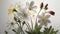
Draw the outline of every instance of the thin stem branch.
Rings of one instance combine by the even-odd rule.
[[[24,31],[23,31],[21,26],[17,23],[16,23],[19,27],[20,29],[21,27],[21,31],[25,34]]]
[[[31,28],[29,24],[30,23],[26,23],[26,24],[29,29],[30,31],[31,29]]]
[[[37,15],[36,17],[36,21],[37,23],[37,18],[39,14],[41,11],[42,10],[40,10]]]
[[[26,25],[29,30],[30,30],[30,27],[27,23]]]
[[[32,28],[33,30],[33,22],[31,17],[30,16]]]

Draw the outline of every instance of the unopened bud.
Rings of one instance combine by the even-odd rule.
[[[51,11],[47,12],[52,15],[55,15],[55,12]]]
[[[41,10],[43,7],[43,1],[40,6]]]

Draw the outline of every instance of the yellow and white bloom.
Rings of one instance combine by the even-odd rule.
[[[15,4],[15,8],[18,9],[22,8],[22,4],[19,2]]]
[[[8,8],[8,14],[12,14],[15,7],[16,6],[12,5]]]
[[[27,7],[28,10],[31,11],[37,12],[33,9],[37,8],[37,6],[34,6],[34,1],[29,2],[31,3],[28,2],[26,3]]]
[[[14,11],[13,12],[14,8],[16,10],[22,8],[21,5],[21,4],[16,3],[14,6],[13,4],[9,6],[11,7],[8,8],[8,13],[9,15],[13,13]]]
[[[7,25],[8,23],[7,27],[9,27],[9,29],[15,26],[16,25],[16,21],[12,18],[9,19]]]
[[[45,26],[52,21],[49,20],[50,15],[45,15],[43,12],[42,16],[40,15],[37,17],[39,18],[38,21],[40,24],[41,25],[45,25]]]
[[[8,22],[8,26],[9,28],[14,27],[14,25],[17,23],[13,20],[9,20]]]

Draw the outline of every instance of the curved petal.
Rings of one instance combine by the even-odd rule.
[[[47,22],[43,24],[45,25],[46,27],[48,23]]]
[[[35,9],[33,8],[37,8],[37,6],[33,6],[32,8]]]
[[[34,9],[32,10],[34,13],[38,12],[34,10]]]
[[[46,20],[47,23],[51,23],[51,21],[50,20]]]
[[[31,1],[30,6],[31,8],[34,4],[34,1]]]
[[[26,2],[26,6],[29,7],[29,2]]]
[[[45,15],[45,18],[49,18],[51,16],[49,15]]]
[[[40,25],[41,26],[45,25],[41,22]]]
[[[40,19],[43,17],[40,15],[36,16]]]

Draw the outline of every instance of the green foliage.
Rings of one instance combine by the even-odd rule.
[[[14,20],[17,21],[17,17],[14,16]]]
[[[37,30],[35,31],[39,32],[41,28],[41,26],[36,23],[35,25],[35,29],[33,30]]]
[[[20,19],[19,18],[17,22],[21,23]]]
[[[7,30],[6,32],[5,30],[5,34],[8,34]]]
[[[35,26],[34,30],[25,31],[29,34],[42,34],[42,32],[40,32],[41,26],[36,23]]]
[[[26,22],[24,21],[22,22],[23,26]]]
[[[43,33],[46,34],[57,34],[58,30],[55,31],[54,28],[53,29],[51,25],[49,28],[44,28],[44,29]]]
[[[12,10],[15,12],[17,12],[17,10],[15,9]]]
[[[14,16],[14,20],[17,22],[21,23],[20,19],[18,19],[18,18]]]
[[[11,30],[17,34],[20,34],[21,30],[19,27]]]
[[[54,28],[53,29],[51,25],[49,28],[44,28],[44,31],[42,32],[40,31],[42,27],[36,23],[35,25],[35,29],[33,30],[25,31],[29,34],[57,34],[58,30],[55,31]]]

